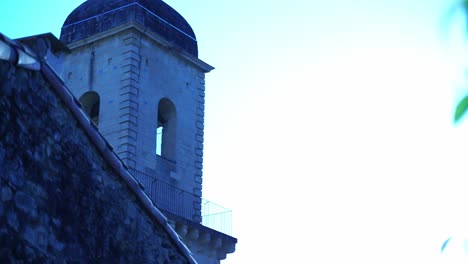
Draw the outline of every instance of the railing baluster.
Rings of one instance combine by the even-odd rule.
[[[193,211],[194,202],[201,199],[201,224],[210,228],[226,234],[231,235],[231,225],[232,211],[221,206],[199,197],[184,190],[158,179],[154,176],[132,169],[129,170],[133,175],[144,187],[145,191],[151,199],[156,205],[160,209],[176,215],[193,222],[198,222],[198,218]],[[189,204],[192,208],[188,207]],[[195,217],[197,221],[194,220]]]

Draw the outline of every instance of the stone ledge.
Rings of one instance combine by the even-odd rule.
[[[219,261],[225,259],[227,254],[234,252],[237,239],[228,235],[207,227],[199,223],[193,222],[164,211],[163,213],[167,216],[169,222],[179,235],[182,240],[195,255],[202,255],[207,256],[211,259],[215,259]]]

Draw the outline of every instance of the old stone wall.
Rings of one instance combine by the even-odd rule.
[[[49,84],[40,73],[19,68],[7,62],[0,60],[0,263],[76,263],[187,263],[188,261],[178,249],[161,226],[154,221],[119,176],[115,174],[93,146],[74,118],[50,88]]]

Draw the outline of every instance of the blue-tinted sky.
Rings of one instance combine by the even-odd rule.
[[[466,121],[455,127],[451,121],[455,101],[468,90],[465,75],[468,60],[460,13],[454,12],[451,20],[447,20],[447,12],[455,1],[439,0],[293,0],[289,1],[243,0],[166,0],[192,24],[198,39],[200,58],[217,68],[207,78],[204,178],[204,197],[233,210],[233,233],[239,240],[236,253],[228,256],[226,263],[450,263],[461,261],[461,249],[453,249],[451,254],[458,257],[450,260],[438,253],[446,237],[468,238],[468,194],[467,190],[468,126]],[[52,31],[57,37],[65,17],[83,0],[22,0],[4,1],[0,1],[0,32],[14,38]]]

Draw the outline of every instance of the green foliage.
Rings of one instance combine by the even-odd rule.
[[[459,102],[456,108],[455,114],[454,117],[454,122],[458,122],[466,113],[468,109],[468,95],[467,95]]]
[[[461,3],[461,5],[465,12],[468,10],[468,0],[463,0]]]
[[[460,7],[464,13],[466,17],[467,15],[468,17],[468,0],[464,0],[460,2]],[[468,31],[468,21],[466,21],[467,25],[466,23],[466,28]]]
[[[457,105],[455,112],[454,118],[454,122],[456,122],[460,121],[463,116],[467,113],[468,109],[468,95],[466,95]],[[468,0],[462,0],[460,3],[460,7],[461,7],[465,15],[466,17],[467,15],[467,21],[466,28],[468,31]]]

